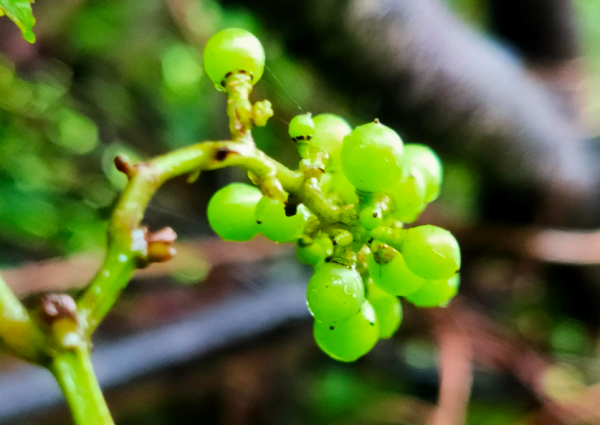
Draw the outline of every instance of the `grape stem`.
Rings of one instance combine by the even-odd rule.
[[[46,360],[43,352],[44,342],[44,335],[27,310],[10,289],[4,280],[0,276],[0,337],[11,351],[26,360],[37,363],[42,363]]]
[[[401,230],[379,227],[370,232],[361,227],[356,206],[339,207],[328,200],[321,190],[316,176],[311,172],[293,171],[265,154],[255,146],[251,131],[254,124],[253,109],[249,96],[252,89],[251,77],[246,74],[235,74],[227,79],[225,88],[228,95],[227,109],[232,140],[203,142],[171,152],[142,163],[130,164],[122,157],[115,158],[115,166],[128,176],[128,183],[114,210],[108,226],[108,245],[103,264],[91,282],[76,300],[63,296],[67,306],[72,302],[72,310],[66,310],[66,316],[39,324],[36,315],[31,315],[0,278],[0,336],[14,353],[25,359],[50,369],[61,386],[77,424],[112,425],[112,420],[93,371],[89,351],[91,336],[115,303],[136,269],[155,260],[149,247],[152,242],[142,225],[145,209],[156,191],[168,180],[187,174],[195,175],[202,171],[234,166],[246,170],[265,195],[285,201],[289,195],[307,207],[319,219],[315,229],[333,226],[347,229],[353,237],[338,246],[338,257],[355,262],[356,252],[370,236],[397,248],[401,240]],[[271,113],[269,104],[263,102],[259,121],[264,124]]]

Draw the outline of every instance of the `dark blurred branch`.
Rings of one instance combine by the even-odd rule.
[[[549,263],[581,265],[600,265],[600,230],[588,231],[573,231],[553,229],[546,229],[530,227],[526,228],[521,228],[501,226],[483,226],[464,229],[455,229],[455,233],[462,244],[469,249],[476,250],[488,250],[507,253],[522,257]]]
[[[582,115],[585,110],[585,102],[586,78],[583,64],[579,59],[581,55],[577,17],[572,0],[489,0],[490,25],[498,36],[519,54],[527,63],[531,70],[554,94],[566,117],[577,125],[584,127]]]
[[[598,199],[596,167],[578,142],[578,137],[549,95],[511,56],[469,29],[436,0],[385,0],[374,2],[367,0],[330,1],[318,0],[264,0],[249,2],[238,0],[221,0],[226,4],[242,4],[257,13],[274,32],[279,32],[292,52],[308,58],[337,88],[356,96],[367,93],[380,97],[380,109],[374,112],[386,122],[398,127],[409,140],[429,143],[449,153],[473,159],[489,177],[516,189],[529,189],[555,199],[554,222],[564,222],[563,211],[569,204],[572,223],[580,224],[585,221],[583,213],[594,209]]]
[[[546,63],[562,62],[577,58],[580,54],[580,49],[577,29],[578,25],[572,0],[489,0],[490,20],[492,30],[519,52],[520,55],[528,61]]]
[[[444,319],[434,321],[434,330],[438,342],[440,361],[440,384],[438,406],[428,422],[429,425],[460,425],[464,423],[473,379],[471,342],[459,324],[448,315]]]

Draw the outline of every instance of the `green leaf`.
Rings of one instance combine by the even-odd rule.
[[[35,0],[0,0],[0,16],[7,15],[20,29],[25,40],[31,43],[35,43],[35,35],[32,30],[35,23],[35,19],[32,13],[31,4]]]

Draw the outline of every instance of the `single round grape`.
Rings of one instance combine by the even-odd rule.
[[[264,236],[273,241],[278,242],[290,242],[295,241],[301,237],[305,226],[311,214],[306,207],[302,205],[298,206],[296,214],[287,218],[284,203],[278,200],[263,196],[257,204],[255,214],[255,221],[258,225],[258,229]]]
[[[255,209],[262,196],[260,190],[253,186],[242,183],[233,183],[222,188],[213,195],[208,204],[207,213],[209,223],[212,228],[219,236],[225,240],[234,241],[247,241],[253,238],[259,231],[255,218]]]
[[[425,225],[408,229],[401,246],[401,252],[409,269],[416,275],[429,280],[447,279],[451,277],[460,270],[461,260],[460,249],[458,243],[452,234],[447,230],[431,225]]]
[[[333,325],[317,320],[314,325],[314,335],[317,345],[328,355],[336,360],[346,362],[352,362],[366,354],[376,345],[379,337],[379,325],[377,321],[377,317],[374,309],[368,301],[365,301],[361,307],[360,312],[345,322]]]
[[[437,307],[444,306],[457,294],[460,281],[460,276],[457,274],[449,279],[427,281],[420,289],[405,297],[406,299],[418,307]]]
[[[409,223],[416,220],[426,205],[424,200],[426,192],[427,184],[426,180],[420,168],[414,167],[411,171],[392,187],[389,192],[391,198],[393,202],[394,211],[391,216],[395,219],[400,221]]]
[[[290,136],[294,141],[301,142],[307,142],[313,138],[315,131],[315,124],[311,115],[312,114],[307,113],[307,114],[298,115],[293,118],[290,123],[288,128],[288,132]]]
[[[399,298],[381,290],[374,282],[372,278],[368,278],[366,284],[367,300],[373,307],[375,311],[379,325],[379,337],[383,339],[390,338],[398,330],[403,318],[402,308]]]
[[[311,240],[313,241],[307,245],[303,245],[299,242],[296,247],[296,252],[299,259],[305,263],[314,266],[321,264],[324,260],[333,254],[333,244],[330,238],[324,235]]]
[[[340,160],[340,153],[344,137],[350,133],[352,129],[344,119],[334,114],[320,114],[313,118],[315,131],[311,144],[329,153],[330,157],[330,161],[326,168],[328,172],[341,169]]]
[[[363,280],[356,270],[331,262],[322,265],[316,269],[308,284],[307,291],[307,299],[308,307],[315,319],[331,325],[346,321],[357,314],[365,300]]]
[[[370,254],[367,261],[368,270],[375,283],[382,291],[395,296],[405,296],[419,289],[426,281],[422,278],[416,275],[408,268],[402,255],[398,252],[394,252],[393,258],[388,262],[384,264],[379,264],[376,260],[374,254]]]
[[[371,202],[367,204],[362,206],[359,213],[359,220],[362,226],[368,230],[371,230],[381,225],[382,221],[383,214],[380,203],[375,202]]]
[[[357,127],[348,135],[344,139],[341,152],[341,163],[343,171],[348,179],[356,189],[365,192],[380,192],[388,189],[401,178],[403,162],[403,143],[397,133],[388,127],[378,122],[374,122]]]
[[[229,75],[242,72],[251,75],[253,84],[259,81],[263,74],[265,61],[265,55],[263,47],[259,40],[252,34],[246,30],[234,28],[230,28],[221,31],[211,37],[207,43],[204,52],[203,58],[205,71],[218,88],[222,89],[222,83]]]
[[[432,149],[424,145],[416,144],[406,144],[404,153],[406,162],[410,167],[417,167],[421,169],[427,183],[426,192],[424,200],[428,203],[436,199],[439,195],[443,177],[443,171],[441,162],[439,158]]]

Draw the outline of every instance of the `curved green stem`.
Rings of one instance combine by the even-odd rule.
[[[1,277],[0,278],[0,337],[12,351],[27,360],[32,362],[41,363],[44,357],[43,353],[43,349],[45,342],[45,338],[42,332],[32,319],[28,312]]]
[[[88,349],[83,346],[57,354],[51,362],[50,369],[58,382],[64,394],[75,421],[76,425],[114,425],[113,421],[98,383],[94,373]]]
[[[78,299],[78,312],[81,325],[89,336],[92,333],[111,308],[121,291],[128,283],[136,268],[136,261],[145,254],[146,245],[140,227],[144,212],[150,200],[158,188],[169,179],[198,170],[209,170],[232,166],[236,166],[246,169],[263,180],[267,176],[274,176],[288,192],[301,194],[304,180],[300,173],[293,171],[273,160],[256,148],[242,143],[227,141],[223,142],[206,142],[187,147],[156,158],[148,162],[139,164],[131,168],[130,181],[117,206],[110,221],[108,250],[103,265],[91,283]],[[314,202],[307,202],[308,208]]]

